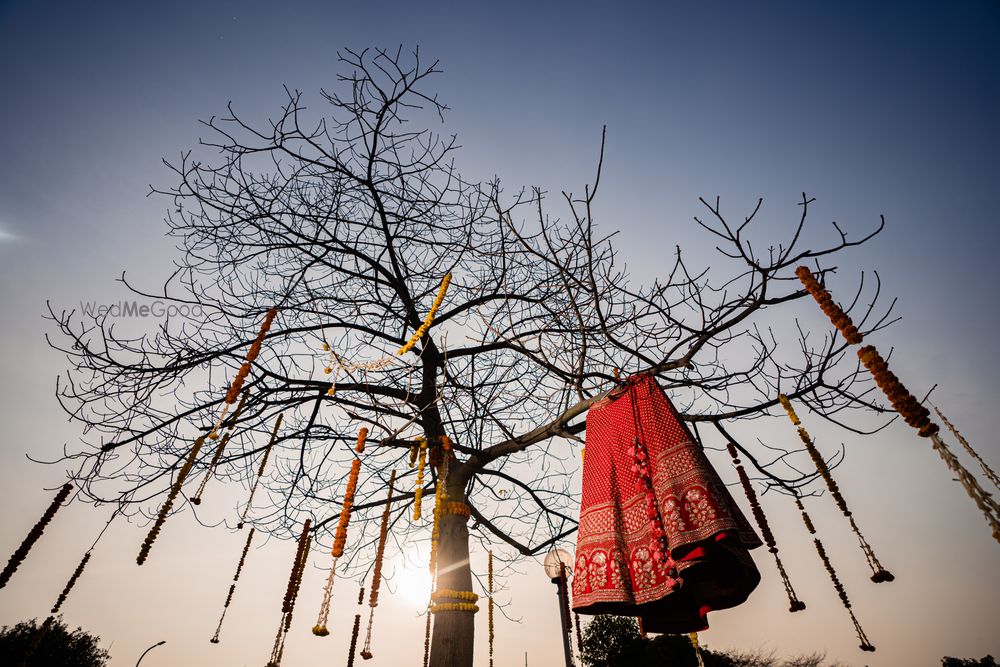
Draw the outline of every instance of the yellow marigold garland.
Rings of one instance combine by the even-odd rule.
[[[166,519],[181,488],[190,472],[205,441],[205,436],[199,436],[195,441],[186,460],[179,471],[177,476],[157,517],[140,548],[136,563],[141,566],[147,559],[152,545],[156,539]]]
[[[32,528],[19,546],[12,555],[4,569],[0,574],[0,589],[4,588],[24,560],[36,541],[40,538],[48,524],[73,490],[72,484],[66,483],[61,488],[42,516]]]
[[[818,537],[814,537],[814,545],[828,573],[836,591],[848,613],[853,624],[859,640],[861,650],[868,652],[874,652],[875,648],[868,639],[854,613],[845,589],[831,563],[823,545]],[[795,501],[804,522],[810,534],[815,536],[816,530],[800,499],[796,496]]]
[[[226,394],[222,411],[218,420],[209,435],[210,439],[216,439],[218,435],[218,430],[222,425],[230,406],[235,403],[246,378],[250,371],[252,362],[258,357],[263,341],[270,328],[277,313],[277,309],[271,308],[267,313],[256,337],[246,355],[245,359],[237,373]]]
[[[279,414],[276,420],[268,443],[265,448],[248,500],[241,514],[240,519],[237,525],[237,529],[242,529],[245,523],[248,512],[251,508],[253,499],[263,474],[272,448],[277,438],[277,434],[283,419],[283,414]]]
[[[698,665],[698,667],[705,667],[705,665],[701,651],[697,632],[691,632],[689,635],[689,639],[695,653]]]
[[[779,556],[775,538],[771,530],[756,493],[746,472],[742,465],[733,442],[729,442],[726,447],[733,461],[756,522],[769,551],[773,556],[787,596],[789,601],[789,611],[794,613],[805,609],[805,604],[798,599],[787,573]]]
[[[427,442],[426,438],[419,438],[419,448],[417,466],[417,475],[415,489],[414,500],[413,521],[419,521],[421,517],[421,506],[424,482],[424,473],[427,455]]]
[[[225,616],[234,594],[236,586],[242,570],[254,535],[255,529],[251,527],[241,554],[236,570],[229,588],[222,613],[219,620],[214,634],[210,642],[214,644],[218,644],[221,631]]]
[[[852,529],[859,541],[860,546],[873,573],[871,579],[874,583],[890,582],[894,580],[894,576],[881,565],[872,548],[858,527],[850,510],[828,466],[816,447],[812,439],[797,417],[789,399],[785,394],[779,394],[779,400],[785,408],[793,424],[797,425],[797,431],[800,438],[818,471],[826,484],[831,495],[841,512],[848,520]]]
[[[361,653],[362,658],[366,660],[372,658],[371,645],[374,611],[378,604],[378,598],[381,579],[381,573],[385,547],[391,514],[391,506],[396,474],[395,468],[390,475],[387,497],[382,519],[378,544],[373,569],[373,577],[370,590],[369,606],[370,610],[365,643]]]
[[[360,458],[356,457],[352,463],[338,524],[335,534],[334,544],[331,553],[333,560],[327,581],[325,585],[320,609],[316,623],[312,630],[313,634],[317,636],[329,636],[327,625],[338,559],[342,556],[346,543],[348,527],[357,487],[361,463]],[[363,427],[359,431],[357,442],[355,446],[356,453],[360,454],[364,451],[368,430]]]
[[[452,275],[449,271],[443,278],[437,295],[432,305],[430,310],[421,325],[407,342],[397,351],[397,355],[401,356],[412,350],[418,341],[425,335],[432,325],[434,318],[444,299],[449,285],[452,279]]]
[[[479,597],[478,595],[471,591],[461,591],[450,589],[438,589],[432,593],[431,597],[432,601],[436,602],[440,600],[453,599],[462,601],[473,602],[478,601]]]
[[[824,312],[850,345],[862,343],[863,337],[854,325],[850,317],[833,301],[829,292],[822,287],[808,267],[800,266],[794,271],[807,290],[814,298]]]
[[[430,607],[431,613],[450,612],[461,612],[476,613],[480,610],[477,604],[465,602],[461,602],[457,603],[432,603]]]

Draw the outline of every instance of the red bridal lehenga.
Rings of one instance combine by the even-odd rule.
[[[761,580],[748,551],[762,544],[658,384],[649,375],[636,375],[591,408],[588,412],[582,495],[573,583],[573,609],[579,613],[639,616],[647,632],[684,633],[707,629],[707,612],[741,605]]]

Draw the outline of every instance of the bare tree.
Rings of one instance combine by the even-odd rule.
[[[172,317],[142,337],[120,336],[108,318],[51,310],[60,335],[52,344],[65,351],[72,366],[56,392],[67,413],[84,425],[86,446],[67,454],[88,499],[118,503],[127,514],[148,514],[190,449],[194,436],[211,430],[225,394],[266,311],[279,310],[247,382],[248,398],[215,475],[248,486],[277,414],[284,416],[266,483],[266,503],[251,514],[256,529],[291,538],[306,517],[312,517],[320,542],[331,539],[359,425],[371,429],[348,550],[348,571],[362,574],[377,533],[390,469],[401,472],[394,499],[390,550],[429,539],[429,529],[410,523],[413,473],[405,461],[418,436],[426,436],[432,448],[433,494],[444,435],[454,443],[446,489],[449,499],[469,504],[473,520],[446,513],[440,525],[439,587],[472,591],[468,541],[503,542],[513,556],[538,554],[575,533],[577,494],[571,487],[586,410],[613,387],[616,371],[653,373],[693,426],[764,417],[776,406],[779,389],[831,421],[850,426],[852,410],[875,407],[855,359],[831,331],[810,334],[796,327],[790,303],[807,296],[793,276],[794,266],[808,261],[825,277],[837,252],[871,239],[882,222],[855,241],[839,229],[827,247],[804,248],[810,199],[804,195],[786,241],[760,252],[747,239],[761,205],[733,224],[715,199],[696,223],[718,243],[721,268],[690,268],[679,248],[665,256],[662,277],[649,285],[636,285],[595,223],[592,205],[600,182],[603,138],[594,181],[580,196],[547,197],[539,188],[505,192],[499,182],[466,181],[455,167],[457,139],[432,130],[447,109],[429,89],[438,64],[425,64],[416,51],[344,51],[336,90],[321,93],[328,113],[312,116],[299,93],[290,90],[278,116],[264,124],[246,119],[230,105],[225,116],[208,120],[200,148],[168,164],[176,185],[155,191],[171,200],[167,223],[179,249],[176,269],[160,291],[146,291],[122,279],[135,295],[202,310],[204,317]],[[436,667],[472,665],[474,617],[466,613],[441,613],[434,624],[431,664]],[[785,465],[791,452],[739,446],[766,484],[798,490],[816,478]],[[387,365],[364,363],[390,356],[418,329],[447,273],[454,275],[444,306],[413,350]],[[865,333],[889,324],[888,314],[856,299],[848,310]],[[793,337],[781,338],[766,325],[782,312]],[[335,373],[326,375],[324,342],[335,352]],[[194,470],[205,471],[211,452],[205,449]],[[563,220],[548,216],[551,205],[563,210]]]

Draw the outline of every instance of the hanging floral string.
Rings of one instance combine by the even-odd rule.
[[[730,455],[733,460],[745,494],[751,506],[753,515],[768,548],[774,559],[789,601],[789,612],[795,612],[804,610],[806,605],[798,599],[778,553],[778,549],[775,538],[771,530],[756,493],[747,474],[740,461],[734,444],[730,442],[726,445]]]
[[[356,648],[360,629],[361,614],[360,612],[355,615],[350,645],[349,650],[349,654],[347,663],[347,667],[353,667]],[[357,605],[361,606],[364,596],[365,588],[362,586],[359,591]]]
[[[417,474],[414,498],[414,502],[413,521],[419,521],[421,517],[421,506],[423,493],[424,477],[424,473],[427,456],[427,439],[420,437],[417,442],[419,448],[417,466]]]
[[[267,313],[255,339],[250,347],[242,364],[230,386],[224,399],[223,408],[218,419],[209,436],[213,440],[218,438],[218,431],[221,427],[230,407],[236,402],[246,378],[251,370],[251,364],[259,355],[263,341],[270,328],[277,313],[277,309],[271,308]]]
[[[838,329],[849,344],[861,344],[863,337],[854,325],[850,317],[833,301],[829,292],[821,286],[808,267],[800,266],[795,271],[796,275],[834,325]]]
[[[869,641],[855,615],[845,589],[838,577],[827,555],[823,544],[816,536],[816,530],[799,497],[796,496],[795,501],[797,506],[801,513],[802,519],[810,534],[814,536],[814,545],[844,606],[848,612],[860,642],[861,651],[874,652],[875,648]]]
[[[421,338],[425,335],[432,325],[434,318],[444,299],[450,283],[452,279],[452,275],[449,271],[443,278],[436,297],[430,309],[423,322],[411,337],[397,352],[397,356],[402,356],[411,350]]]
[[[167,498],[162,506],[154,523],[150,529],[140,549],[137,559],[137,564],[141,566],[147,559],[152,545],[156,539],[166,519],[181,488],[190,472],[205,441],[205,436],[198,436],[169,491]]]
[[[254,535],[255,529],[251,527],[244,546],[224,604],[224,607],[216,628],[215,632],[210,642],[214,644],[218,644],[221,631],[225,616],[234,595],[235,589],[245,563],[246,558]]]
[[[342,507],[331,553],[333,560],[327,581],[325,585],[320,609],[316,623],[311,631],[317,636],[329,636],[329,631],[327,626],[338,558],[342,556],[346,544],[348,527],[356,493],[361,464],[360,457],[354,457],[349,475]],[[360,429],[355,447],[355,452],[360,455],[364,451],[368,430],[364,427]]]
[[[432,325],[435,316],[443,301],[452,277],[451,273],[447,273],[443,278],[436,297],[430,309],[423,322],[407,342],[398,349],[395,356],[388,356],[369,362],[355,362],[345,359],[338,355],[329,343],[324,342],[322,348],[330,356],[327,365],[323,370],[326,375],[334,374],[333,381],[326,393],[331,396],[335,395],[337,378],[341,371],[363,371],[368,372],[381,370],[396,361],[400,357],[411,351],[416,344],[425,335]],[[333,374],[336,367],[337,372]]]
[[[702,654],[700,648],[697,632],[691,632],[689,635],[690,642],[694,650],[697,661],[698,667],[705,667],[705,665]]]
[[[949,469],[953,471],[971,499],[984,514],[991,528],[994,539],[1000,542],[1000,505],[981,487],[976,479],[957,459],[939,435],[939,426],[931,421],[929,411],[915,398],[889,369],[888,364],[873,346],[869,345],[859,349],[857,353],[863,365],[867,368],[894,408],[907,424],[916,429],[920,436],[930,438],[933,446]],[[863,339],[844,312],[833,304],[828,292],[820,287],[815,277],[807,267],[801,266],[796,269],[796,274],[850,344],[859,344]]]
[[[937,406],[933,406],[935,411],[945,425],[960,443],[968,454],[978,463],[986,476],[997,488],[1000,488],[1000,479],[992,469],[980,456],[972,447],[971,445],[940,410]]]
[[[204,476],[196,492],[189,502],[195,505],[200,505],[202,496],[206,486],[214,471],[228,443],[234,428],[245,406],[249,391],[245,389],[241,395],[239,403],[236,410],[233,415],[228,421],[226,425],[226,432],[216,447],[211,460]]]
[[[975,478],[957,459],[939,435],[939,426],[929,420],[929,413],[905,387],[889,369],[887,363],[871,345],[859,349],[858,354],[862,362],[871,373],[896,410],[909,425],[917,429],[919,435],[930,438],[934,448],[945,463],[957,476],[958,480],[976,505],[980,508],[991,527],[994,539],[1000,542],[1000,507],[990,494],[983,489]]]
[[[49,613],[54,616],[58,613],[68,596],[78,581],[91,557],[92,552],[106,532],[119,513],[117,509],[109,519],[85,554],[58,597],[56,602]]]
[[[493,597],[494,589],[494,570],[493,553],[491,549],[488,553],[488,582],[487,590],[488,598],[488,632],[489,654],[489,667],[493,667],[494,651],[494,601]]]
[[[380,534],[373,569],[373,577],[371,585],[369,604],[370,610],[365,642],[360,654],[364,660],[372,659],[371,645],[374,611],[377,606],[384,552],[391,515],[391,509],[392,497],[396,475],[396,469],[392,469],[388,485],[388,491],[380,530]]]
[[[276,440],[278,431],[282,423],[283,418],[283,414],[279,414],[275,422],[269,441],[264,450],[264,453],[247,502],[241,514],[240,519],[237,525],[237,529],[242,529],[246,521],[247,514],[251,508],[253,499],[263,474],[272,448]]]
[[[797,426],[797,432],[818,471],[825,482],[835,502],[842,513],[848,520],[858,540],[867,562],[873,573],[871,579],[874,583],[889,582],[894,581],[894,576],[881,565],[872,548],[860,530],[826,462],[820,454],[808,432],[802,425],[788,397],[784,394],[779,394],[779,400],[787,412],[792,423]]]
[[[61,488],[42,516],[32,528],[19,546],[12,555],[4,569],[0,574],[0,589],[4,588],[24,560],[36,541],[40,538],[48,524],[73,490],[72,484],[66,483]]]
[[[291,623],[291,618],[308,554],[310,538],[311,519],[307,518],[304,523],[297,546],[296,552],[282,604],[282,615],[278,628],[270,660],[266,667],[279,667],[283,651],[286,636]]]

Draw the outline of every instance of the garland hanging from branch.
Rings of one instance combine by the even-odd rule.
[[[349,654],[347,663],[347,667],[353,667],[354,663],[354,658],[357,646],[360,628],[361,615],[360,611],[355,615],[350,644],[349,649]],[[364,586],[361,586],[359,591],[357,603],[359,607],[362,605],[365,590]]]
[[[114,520],[118,515],[117,509],[111,516],[92,544],[86,552],[58,597],[50,612],[53,617],[58,613],[83,572],[91,557],[93,549],[95,548]]]
[[[224,604],[224,607],[216,628],[215,632],[210,642],[214,644],[218,644],[220,640],[220,635],[225,616],[233,597],[237,583],[239,579],[254,535],[255,529],[251,526],[244,546]]]
[[[941,411],[937,406],[932,406],[937,414],[944,424],[960,443],[968,454],[978,463],[986,476],[994,485],[995,487],[1000,488],[1000,479],[992,469],[980,456],[972,447],[970,443],[965,439],[952,423]]]
[[[378,600],[384,552],[391,515],[391,509],[392,497],[396,475],[396,469],[392,469],[390,476],[386,501],[382,519],[378,544],[374,564],[369,603],[370,610],[365,642],[360,654],[364,660],[372,659],[371,645],[374,612],[378,604]]]
[[[73,485],[67,482],[62,487],[41,517],[32,528],[19,546],[12,555],[0,575],[0,589],[4,588],[24,560],[36,541],[40,538],[48,524],[73,490]]]
[[[915,398],[889,369],[888,364],[873,346],[869,345],[859,349],[857,353],[863,365],[867,368],[894,408],[907,424],[916,429],[920,436],[930,438],[933,446],[949,469],[953,471],[971,499],[984,514],[991,528],[994,539],[1000,542],[1000,505],[981,487],[976,479],[957,459],[939,435],[939,426],[931,421],[929,411]],[[835,304],[827,291],[821,287],[809,268],[801,265],[795,272],[800,280],[842,334],[849,344],[860,344],[863,337],[852,324],[849,317]]]
[[[346,544],[348,527],[356,493],[361,464],[360,458],[358,455],[352,462],[342,507],[331,553],[332,557],[332,564],[324,590],[320,609],[316,623],[311,631],[317,636],[329,636],[329,631],[327,626],[338,559],[342,556]],[[355,452],[359,455],[364,451],[368,430],[363,427],[359,432],[355,448]]]
[[[786,593],[789,601],[789,612],[803,611],[807,605],[798,599],[779,555],[775,538],[771,530],[756,493],[746,472],[741,463],[735,445],[731,442],[727,442],[727,449],[733,461],[756,522],[767,546],[774,559]]]
[[[799,497],[797,495],[795,501],[806,527],[810,534],[814,536],[814,545],[844,606],[848,612],[860,642],[861,651],[874,652],[875,648],[869,641],[854,613],[845,589],[835,571],[822,543],[816,535],[816,530]]]
[[[826,462],[820,454],[809,434],[803,426],[786,394],[779,394],[779,400],[786,411],[793,425],[797,426],[797,432],[819,473],[824,480],[831,495],[841,512],[848,520],[852,529],[858,540],[867,562],[872,571],[871,580],[876,583],[889,582],[894,581],[894,576],[881,565],[872,548],[858,527],[852,514]]]
[[[701,651],[697,632],[692,632],[688,634],[690,642],[694,650],[697,661],[698,667],[705,667],[705,665]]]
[[[326,375],[333,374],[333,380],[327,391],[327,395],[334,396],[336,391],[336,384],[340,371],[378,371],[388,366],[411,350],[427,332],[433,324],[434,318],[444,299],[453,274],[448,273],[443,278],[436,297],[428,313],[422,323],[408,341],[397,350],[395,355],[388,355],[376,360],[368,362],[355,362],[342,358],[329,343],[324,342],[322,348],[330,356],[327,365],[323,370]]]
[[[422,437],[418,439],[418,450],[417,473],[415,488],[414,499],[413,522],[419,521],[421,517],[421,506],[423,493],[424,477],[424,473],[427,457],[427,439]]]
[[[205,436],[199,436],[195,441],[173,484],[170,489],[167,498],[162,506],[141,547],[137,559],[137,564],[141,566],[147,559],[152,545],[156,539],[166,519],[181,488],[190,472],[205,441]]]
[[[241,395],[239,403],[236,410],[230,419],[226,422],[226,432],[216,447],[211,460],[204,476],[195,494],[190,500],[193,505],[199,505],[206,486],[220,460],[232,434],[234,428],[245,406],[248,396],[249,390],[244,390]]]
[[[247,514],[251,508],[253,499],[263,474],[272,448],[276,440],[278,431],[282,423],[283,418],[283,414],[279,414],[275,422],[268,444],[267,444],[246,504],[241,514],[240,519],[237,525],[237,529],[242,529],[246,521]]]
[[[306,519],[303,525],[285,594],[283,598],[281,619],[278,628],[270,660],[266,667],[279,667],[283,653],[284,645],[291,622],[292,614],[308,555],[310,540],[311,519]]]
[[[259,355],[263,341],[270,328],[277,313],[277,308],[271,308],[267,312],[256,337],[246,355],[245,359],[230,386],[224,399],[223,407],[219,417],[209,436],[213,440],[218,438],[218,431],[221,427],[231,406],[236,402],[246,378],[249,374],[252,363]]]

